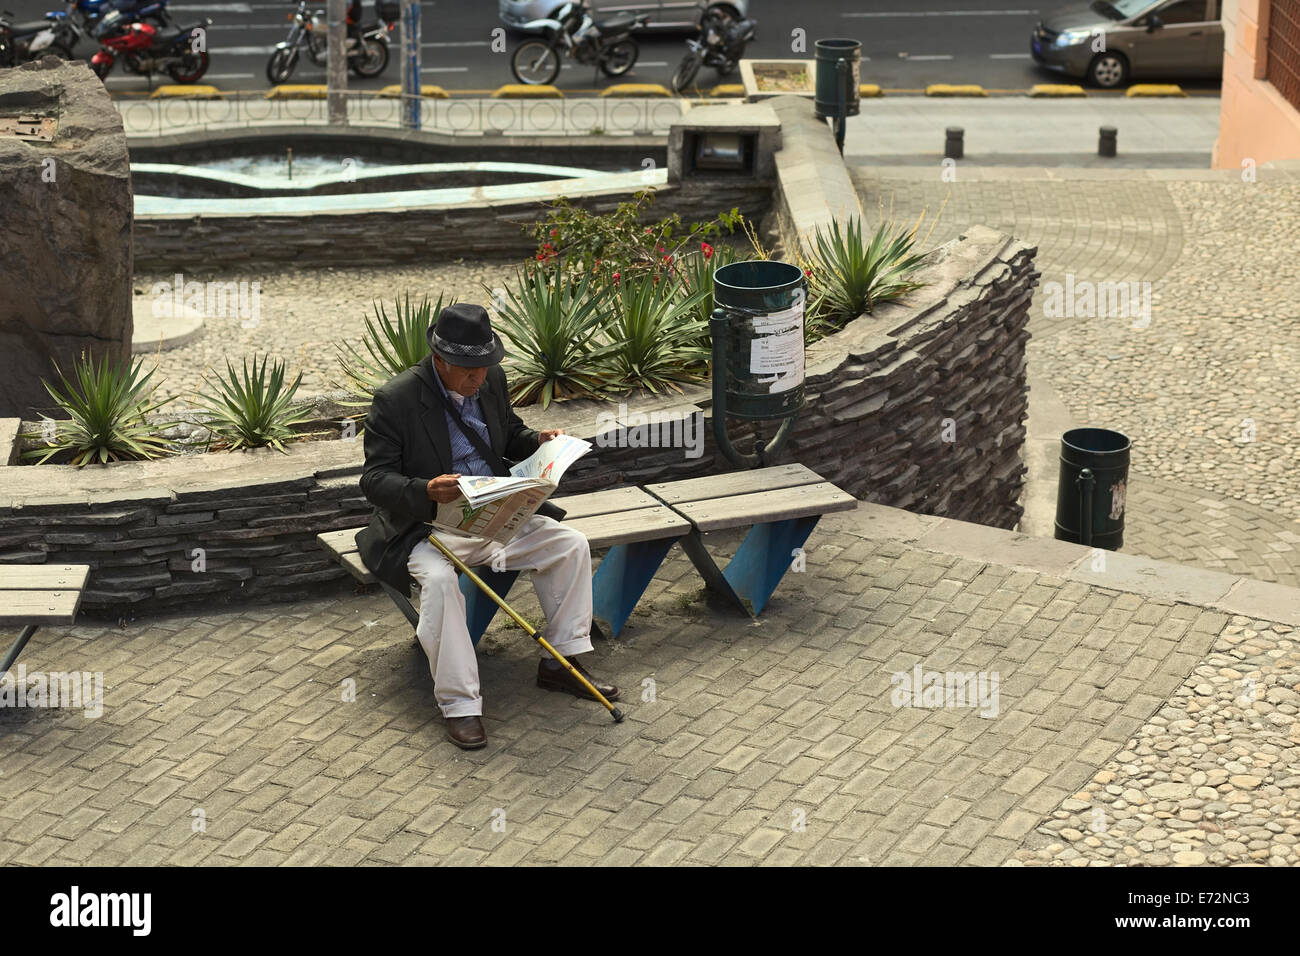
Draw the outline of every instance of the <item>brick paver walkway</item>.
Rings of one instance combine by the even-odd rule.
[[[27,671],[87,669],[105,673],[103,717],[36,709],[0,711],[0,863],[332,863],[859,863],[996,864],[1008,861],[1052,811],[1082,788],[1178,689],[1229,623],[1223,612],[915,547],[865,524],[862,511],[826,520],[809,544],[807,572],[789,575],[758,625],[710,606],[689,563],[675,551],[620,641],[599,648],[599,669],[625,689],[627,722],[615,726],[597,706],[532,687],[535,654],[522,634],[494,625],[481,650],[489,748],[464,754],[444,739],[422,653],[388,600],[376,594],[149,620],[122,629],[86,625],[42,631],[22,657]],[[920,664],[925,671],[998,672],[997,716],[981,717],[974,708],[897,707],[891,700],[891,678]],[[1010,534],[961,524],[966,531],[1012,541]],[[527,587],[519,610],[539,613]],[[345,681],[355,681],[355,702],[344,702]]]

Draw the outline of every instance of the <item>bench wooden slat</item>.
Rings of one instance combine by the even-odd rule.
[[[50,589],[64,589],[79,590],[84,589],[90,569],[88,565],[8,565],[0,567],[0,591],[20,591]],[[4,600],[0,596],[0,604]]]
[[[605,548],[620,544],[659,539],[684,535],[690,530],[690,523],[663,505],[615,514],[599,515],[570,521],[566,519],[565,524],[583,533],[588,538],[590,548]]]
[[[567,512],[566,520],[575,519],[635,510],[660,505],[659,501],[639,488],[617,488],[553,499],[553,503]]]
[[[783,489],[775,495],[769,491],[674,505],[674,509],[689,520],[699,531],[704,532],[848,510],[856,508],[856,499],[827,481],[816,484]]]
[[[348,554],[353,554],[357,552],[357,547],[354,536],[363,528],[354,528],[322,533],[317,535],[317,541],[336,558],[341,558]]]
[[[0,594],[0,624],[11,625],[46,624],[74,624],[82,593],[81,589],[69,588],[58,590],[7,590]]]
[[[338,557],[340,562],[359,582],[367,584],[378,583],[378,580],[361,561],[359,553],[355,552]]]
[[[645,485],[646,490],[666,504],[674,506],[685,503],[815,484],[824,480],[801,463],[783,465],[692,479]]]

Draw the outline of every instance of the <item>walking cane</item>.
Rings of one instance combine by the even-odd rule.
[[[577,679],[611,714],[615,723],[621,723],[624,718],[623,713],[601,694],[566,658],[553,648],[545,638],[538,634],[532,626],[509,606],[492,588],[441,543],[434,534],[430,534],[428,540],[441,551],[459,572],[464,574],[485,594],[489,597],[516,622],[529,636],[533,638],[565,668],[571,676]]]

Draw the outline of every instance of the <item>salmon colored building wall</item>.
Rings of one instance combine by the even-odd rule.
[[[1300,159],[1300,114],[1264,77],[1267,61],[1265,42],[1271,0],[1223,0],[1223,22],[1225,38],[1220,130],[1213,152],[1212,165],[1218,169],[1240,169],[1247,158],[1259,164],[1273,160]]]

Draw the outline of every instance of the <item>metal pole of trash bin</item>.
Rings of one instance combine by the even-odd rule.
[[[1091,470],[1087,468],[1083,468],[1075,482],[1080,485],[1080,543],[1089,547],[1092,543],[1093,502],[1096,479]]]
[[[837,115],[835,129],[835,136],[838,149],[843,156],[846,128],[846,117],[848,93],[847,89],[848,75],[848,61],[842,57],[836,61],[836,70],[838,94],[837,101]]]

